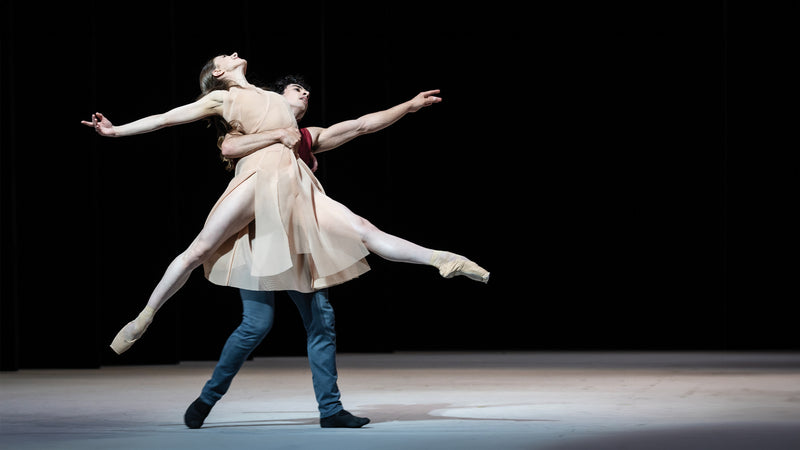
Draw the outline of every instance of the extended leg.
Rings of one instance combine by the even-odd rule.
[[[146,308],[139,317],[125,326],[117,335],[111,345],[112,349],[119,355],[132,346],[135,341],[139,339],[151,322],[154,314],[168,299],[184,285],[193,270],[205,262],[226,239],[249,224],[253,220],[254,214],[253,200],[255,181],[252,177],[245,181],[225,198],[209,218],[200,233],[187,249],[171,262],[149,299]]]
[[[227,340],[211,378],[204,387],[200,398],[205,402],[212,405],[218,401],[227,391],[233,379],[254,349],[260,344],[271,329],[274,322],[274,293],[266,291],[250,291],[242,289],[240,293],[242,299],[243,311],[242,322]]]
[[[418,245],[414,243],[382,231],[365,219],[352,213],[351,221],[362,236],[362,240],[366,248],[387,260],[410,263],[431,265],[439,269],[441,275],[447,279],[457,275],[463,275],[477,281],[488,283],[490,273],[470,260],[460,255],[448,252],[433,250]]]
[[[223,348],[219,361],[215,367],[211,377],[203,387],[200,397],[193,402],[187,410],[184,419],[186,425],[190,428],[199,428],[215,403],[227,392],[235,376],[254,349],[259,345],[270,330],[274,321],[274,292],[240,290],[243,307],[243,315],[241,325],[231,334]]]

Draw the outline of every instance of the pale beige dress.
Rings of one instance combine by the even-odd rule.
[[[292,150],[281,144],[274,144],[242,158],[237,162],[233,179],[210,213],[209,218],[225,198],[246,180],[255,176],[255,220],[224,243],[204,265],[206,278],[215,284],[253,290],[291,290],[309,292],[342,283],[359,276],[370,269],[364,257],[369,253],[363,244],[351,221],[354,216],[346,207],[328,197],[319,182],[304,162],[295,156]],[[249,134],[297,125],[286,99],[279,94],[259,89],[232,87],[223,106],[223,118],[229,122],[239,121],[245,134]]]

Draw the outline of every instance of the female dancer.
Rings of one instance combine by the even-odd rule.
[[[151,295],[144,310],[118,333],[110,347],[119,355],[140,338],[152,321],[154,314],[187,280],[192,270],[204,263],[205,275],[212,283],[252,290],[291,290],[309,292],[345,282],[369,270],[365,257],[371,251],[388,260],[435,266],[446,279],[459,274],[486,283],[490,273],[461,255],[428,249],[384,232],[327,196],[310,169],[283,143],[276,143],[237,160],[234,178],[211,211],[202,230],[186,250],[172,261]],[[296,121],[286,100],[280,94],[263,90],[249,83],[245,77],[247,61],[234,54],[214,57],[201,69],[200,80],[202,96],[194,102],[117,127],[100,113],[93,114],[91,122],[81,121],[103,136],[118,137],[144,133],[209,117],[220,120],[224,127],[245,135],[283,128],[296,127]]]

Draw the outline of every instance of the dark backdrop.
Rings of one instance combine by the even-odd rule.
[[[408,350],[743,349],[797,349],[798,341],[786,309],[792,296],[779,289],[794,273],[776,248],[791,249],[780,233],[789,229],[779,195],[796,184],[777,160],[759,160],[731,145],[754,135],[752,106],[761,101],[744,70],[752,57],[781,66],[752,46],[753,22],[780,38],[788,29],[768,25],[784,11],[728,10],[725,2],[574,4],[520,9],[516,2],[436,7],[436,3],[284,3],[229,1],[207,8],[174,0],[76,9],[72,4],[43,8],[34,2],[12,0],[3,3],[2,88],[2,368],[71,367],[216,359],[226,338],[239,322],[241,308],[236,290],[210,285],[199,270],[160,312],[142,341],[120,358],[107,348],[116,331],[139,312],[169,262],[192,241],[230,177],[220,162],[212,131],[200,122],[121,139],[102,138],[78,123],[100,110],[118,125],[190,102],[198,95],[197,74],[205,61],[220,53],[237,52],[249,61],[248,79],[265,83],[285,73],[303,73],[312,86],[311,110],[300,124],[325,126],[404,102],[422,90],[441,89],[444,101],[321,157],[318,175],[329,194],[386,231],[425,245],[465,254],[493,272],[485,286],[463,278],[444,280],[430,267],[403,265],[369,257],[373,270],[359,279],[331,289],[341,353]],[[280,295],[274,329],[255,355],[297,355],[305,352],[304,331],[291,300]],[[766,82],[760,92],[779,89]]]

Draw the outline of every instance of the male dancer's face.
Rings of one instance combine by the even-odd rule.
[[[295,115],[297,121],[299,121],[303,116],[307,110],[310,94],[310,92],[298,84],[289,84],[284,90],[283,95],[287,100]]]

